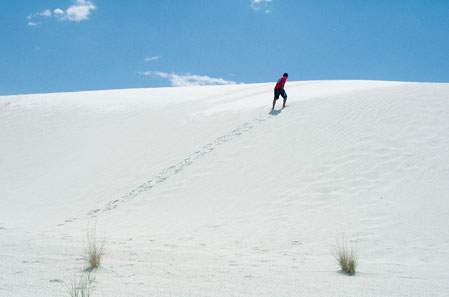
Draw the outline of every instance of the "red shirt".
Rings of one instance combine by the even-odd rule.
[[[280,80],[279,78],[275,87],[275,89],[284,89],[284,86],[286,82],[287,77],[283,77],[285,76],[281,77]]]

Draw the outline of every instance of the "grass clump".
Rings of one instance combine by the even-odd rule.
[[[348,245],[345,237],[343,233],[341,240],[337,241],[338,250],[336,255],[337,261],[341,269],[341,272],[345,273],[349,275],[354,275],[356,272],[356,270],[358,262],[356,252],[355,252],[353,247],[348,247]]]
[[[104,254],[105,243],[103,240],[102,242],[98,241],[96,234],[96,228],[94,227],[88,229],[87,238],[87,248],[86,252],[85,259],[87,266],[86,270],[91,271],[99,267],[101,263],[102,258]]]
[[[92,283],[93,283],[95,279],[89,272],[89,274],[76,277],[75,276],[69,286],[67,286],[67,291],[70,297],[90,297],[91,295],[92,287]]]
[[[356,271],[357,263],[357,259],[355,251],[351,248],[349,248],[345,245],[340,247],[337,255],[337,259],[342,272],[343,272],[349,275],[354,275]]]

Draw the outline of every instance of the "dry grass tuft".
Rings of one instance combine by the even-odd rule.
[[[337,261],[341,269],[341,271],[349,275],[355,275],[358,262],[358,261],[356,253],[353,247],[348,247],[347,241],[343,233],[341,240],[337,241],[338,250],[336,255]]]
[[[87,268],[86,269],[87,271],[91,271],[99,267],[101,263],[102,258],[104,254],[105,243],[104,241],[100,242],[98,240],[96,234],[96,227],[93,227],[88,229],[87,237],[88,243],[85,259],[87,264]]]
[[[89,274],[76,277],[75,276],[69,286],[66,287],[68,293],[70,297],[90,297],[91,295],[92,288],[92,284],[95,280],[95,279],[89,272]]]
[[[339,264],[342,271],[349,275],[354,275],[356,271],[357,263],[357,259],[355,251],[351,248],[349,249],[345,246],[341,247],[340,247],[337,255],[337,259]]]

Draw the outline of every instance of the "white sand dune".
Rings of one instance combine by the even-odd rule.
[[[98,236],[107,240],[106,254],[97,275],[92,296],[449,296],[449,84],[360,81],[287,82],[288,108],[269,113],[273,84],[118,90],[0,97],[0,296],[67,296],[64,286],[77,274],[82,273],[88,223],[96,222]],[[338,241],[343,235],[357,251],[359,266],[355,277],[341,274],[335,259]]]

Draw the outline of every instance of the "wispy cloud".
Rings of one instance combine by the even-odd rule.
[[[30,20],[35,18],[50,17],[54,17],[60,20],[64,21],[68,21],[79,22],[88,19],[90,14],[97,8],[91,1],[87,0],[74,0],[74,4],[70,6],[65,10],[59,8],[53,9],[55,10],[46,9],[41,12],[36,13],[32,13],[27,16],[29,26],[34,26],[31,24],[39,24]]]
[[[208,76],[194,75],[189,73],[181,74],[170,73],[158,72],[146,71],[148,72],[138,72],[142,75],[152,76],[156,76],[170,80],[171,85],[175,87],[184,86],[194,86],[215,85],[222,85],[237,84],[233,81],[228,81],[222,78],[213,78]]]
[[[51,11],[48,9],[45,10],[38,15],[43,16],[49,17],[50,15],[51,17]]]
[[[53,13],[58,16],[64,15],[64,11],[59,8],[58,8],[54,10]]]
[[[151,57],[147,56],[144,60],[147,62],[154,61],[159,59],[159,56],[155,56]]]
[[[271,0],[251,0],[251,5],[250,5],[254,10],[258,11],[264,9],[265,11],[265,13],[270,13],[269,6],[269,4],[273,1]]]
[[[27,24],[28,26],[33,27],[37,26],[39,24],[31,21],[30,20]]]

